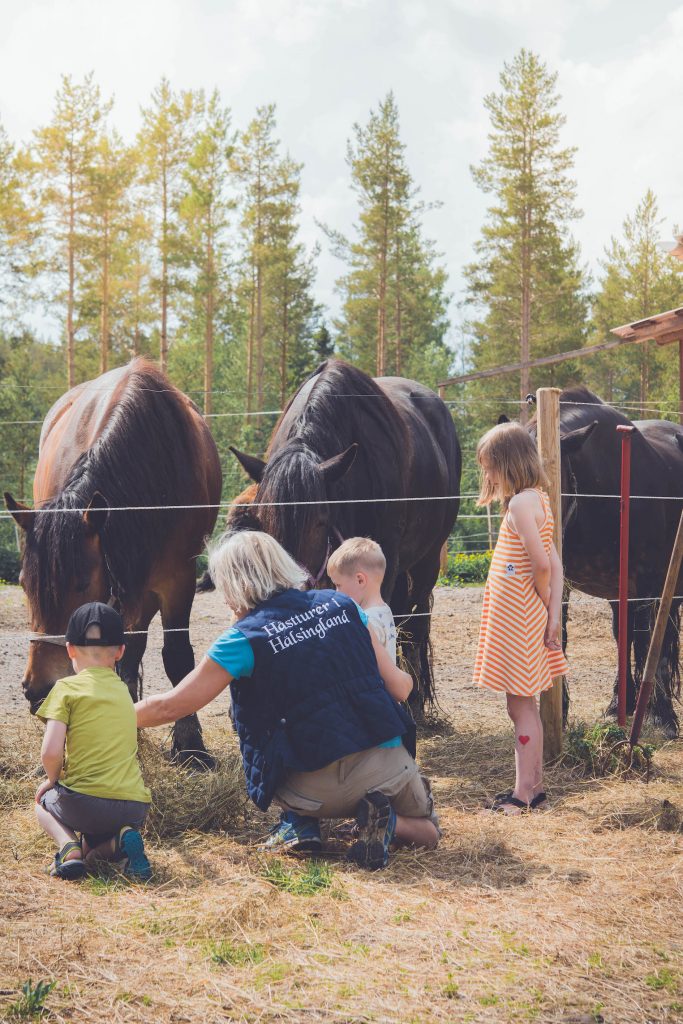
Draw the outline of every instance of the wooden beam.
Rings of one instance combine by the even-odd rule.
[[[443,389],[450,385],[465,383],[473,380],[489,378],[504,374],[518,371],[525,367],[531,368],[535,367],[555,364],[605,351],[634,342],[639,342],[647,339],[642,338],[625,339],[620,338],[615,340],[602,343],[597,345],[581,348],[538,358],[525,363],[519,362],[449,378],[438,383],[439,393],[443,396]]]
[[[560,388],[542,388],[537,391],[537,441],[540,457],[549,482],[548,492],[554,519],[554,532],[553,539],[560,558],[562,560],[562,521],[560,459]],[[540,713],[544,735],[544,758],[546,762],[559,757],[562,752],[562,710],[563,676],[553,679],[552,688],[543,692],[540,698]]]

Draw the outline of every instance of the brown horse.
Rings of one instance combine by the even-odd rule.
[[[181,506],[218,506],[221,488],[221,466],[213,438],[198,409],[153,364],[138,358],[127,365],[69,390],[50,410],[42,427],[34,488],[35,513],[5,493],[6,506],[24,532],[24,548],[20,580],[28,600],[33,631],[48,636],[63,636],[70,613],[84,602],[114,600],[120,607],[129,634],[119,672],[134,698],[138,694],[140,671],[150,621],[159,610],[164,631],[163,663],[174,686],[195,666],[188,630],[195,585],[195,561],[214,525],[218,507],[193,509]],[[22,686],[34,712],[56,680],[73,672],[63,645],[37,639],[32,641]],[[199,720],[193,715],[175,724],[173,752],[181,758],[211,764],[202,742]]]

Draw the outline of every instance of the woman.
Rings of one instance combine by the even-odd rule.
[[[212,578],[238,620],[212,646],[199,664],[173,691],[143,699],[136,706],[138,727],[168,724],[205,706],[229,685],[249,796],[264,812],[273,800],[286,811],[306,818],[307,835],[296,837],[311,849],[322,846],[318,819],[355,816],[360,836],[348,855],[352,861],[371,870],[386,866],[391,841],[434,847],[440,838],[429,787],[404,745],[392,743],[399,737],[412,744],[415,732],[409,716],[398,702],[407,698],[412,685],[410,676],[398,668],[367,626],[366,615],[350,597],[333,591],[303,591],[308,576],[270,535],[254,531],[242,531],[225,535],[210,552],[209,565]],[[280,845],[293,845],[284,834]]]

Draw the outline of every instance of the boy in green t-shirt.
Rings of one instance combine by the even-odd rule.
[[[151,797],[143,781],[137,759],[136,714],[128,689],[113,669],[125,650],[122,617],[108,605],[93,601],[73,611],[66,630],[66,650],[77,674],[57,681],[36,714],[47,723],[40,757],[48,777],[38,788],[35,797],[38,823],[59,845],[50,874],[73,881],[86,873],[86,860],[90,865],[97,859],[122,861],[126,875],[144,881],[152,875],[139,829],[143,825]]]

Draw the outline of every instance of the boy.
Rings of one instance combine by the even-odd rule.
[[[396,628],[391,608],[382,600],[381,587],[386,569],[386,559],[379,544],[369,538],[355,537],[345,541],[330,556],[327,567],[327,574],[337,589],[353,599],[364,610],[374,631],[394,662],[396,661]]]
[[[48,778],[37,788],[35,799],[38,822],[59,847],[50,874],[68,880],[80,879],[97,858],[122,862],[125,875],[137,880],[148,880],[152,874],[139,830],[143,826],[151,796],[143,782],[137,758],[136,714],[129,691],[113,669],[125,650],[122,617],[108,605],[93,601],[73,611],[66,630],[66,650],[77,675],[57,680],[36,715],[47,723],[40,757]]]

